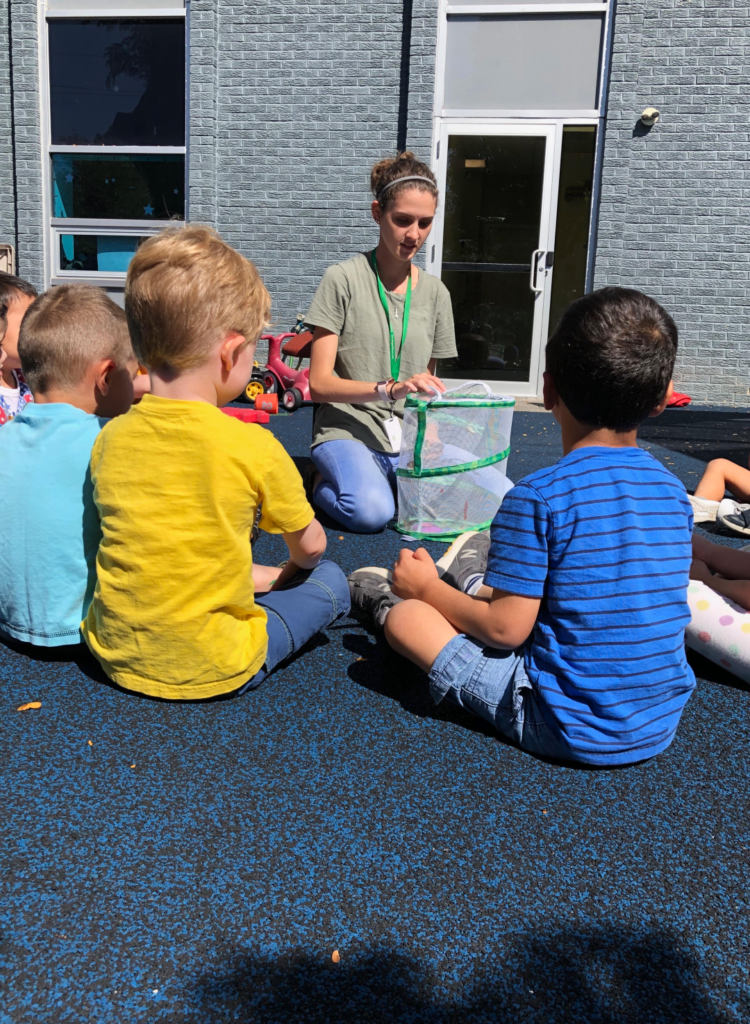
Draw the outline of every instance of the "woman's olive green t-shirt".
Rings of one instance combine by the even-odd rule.
[[[344,379],[375,382],[388,379],[391,375],[389,333],[386,317],[378,292],[376,275],[366,254],[360,254],[327,269],[316,292],[306,317],[307,326],[324,328],[339,337],[334,373]],[[431,359],[447,359],[457,356],[450,293],[439,279],[420,270],[412,295],[408,331],[402,351],[399,379],[405,380],[417,373],[425,372]],[[326,403],[319,406],[315,419],[313,446],[329,440],[353,439],[373,449],[389,453],[393,451],[383,424],[391,415],[390,402],[374,401],[365,404]],[[386,291],[393,326],[397,352],[401,342],[405,295]],[[395,405],[394,414],[402,419],[404,404],[403,400]]]

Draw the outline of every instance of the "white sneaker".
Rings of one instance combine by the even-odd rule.
[[[717,521],[728,529],[743,535],[750,535],[750,504],[743,504],[731,499],[724,498],[720,504],[717,515]]]
[[[688,495],[694,514],[694,523],[715,522],[720,502],[702,498],[692,495]]]

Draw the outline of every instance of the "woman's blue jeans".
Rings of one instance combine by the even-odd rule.
[[[399,458],[398,453],[387,453],[371,449],[359,442],[352,440],[332,440],[317,445],[311,452],[312,461],[323,478],[314,492],[314,499],[319,508],[351,531],[359,533],[373,533],[382,530],[395,514],[396,470]]]

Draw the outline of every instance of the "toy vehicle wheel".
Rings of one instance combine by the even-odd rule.
[[[263,376],[263,382],[265,393],[270,394],[278,393],[279,389],[279,383],[274,373],[266,372]]]
[[[293,412],[301,406],[303,401],[303,397],[301,391],[297,388],[290,388],[292,389],[285,390],[282,396],[282,403],[285,409],[289,412]]]
[[[255,398],[259,395],[264,393],[265,391],[264,385],[262,381],[255,379],[251,379],[251,381],[247,384],[244,395],[246,400],[252,404],[254,404]]]

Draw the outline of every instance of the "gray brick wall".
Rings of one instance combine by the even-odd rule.
[[[13,166],[10,64],[9,39],[8,6],[4,4],[0,10],[0,242],[15,244],[15,214],[13,188]]]
[[[326,266],[370,246],[377,237],[370,214],[369,171],[373,161],[396,150],[403,0],[369,0],[357,3],[326,0],[302,4],[295,0],[225,0],[218,25],[213,0],[193,0],[191,7],[191,95],[190,220],[213,223],[229,241],[256,262],[274,298],[273,317],[285,329],[299,310],[305,310]],[[437,0],[415,0],[412,45],[412,67],[407,145],[429,161],[437,10]]]
[[[37,27],[37,6],[34,0],[11,0],[0,17],[0,118],[0,169],[3,185],[0,189],[0,224],[3,241],[17,242],[17,273],[31,281],[40,289],[44,283],[41,159],[41,136],[39,118],[39,81]],[[18,219],[15,224],[13,193],[13,161],[10,107],[10,64],[12,60],[13,110],[15,125],[15,159],[18,186],[15,205]],[[10,10],[12,32],[12,54],[8,48],[8,14]]]
[[[747,406],[750,389],[746,344],[750,333],[750,248],[748,244],[748,198],[750,191],[750,72],[746,63],[750,37],[750,6],[740,0],[619,0],[617,8],[595,279],[596,285],[619,284],[641,288],[664,304],[676,319],[682,337],[675,376],[677,387],[704,403]],[[661,111],[661,120],[647,135],[634,130],[642,109],[653,105]]]

